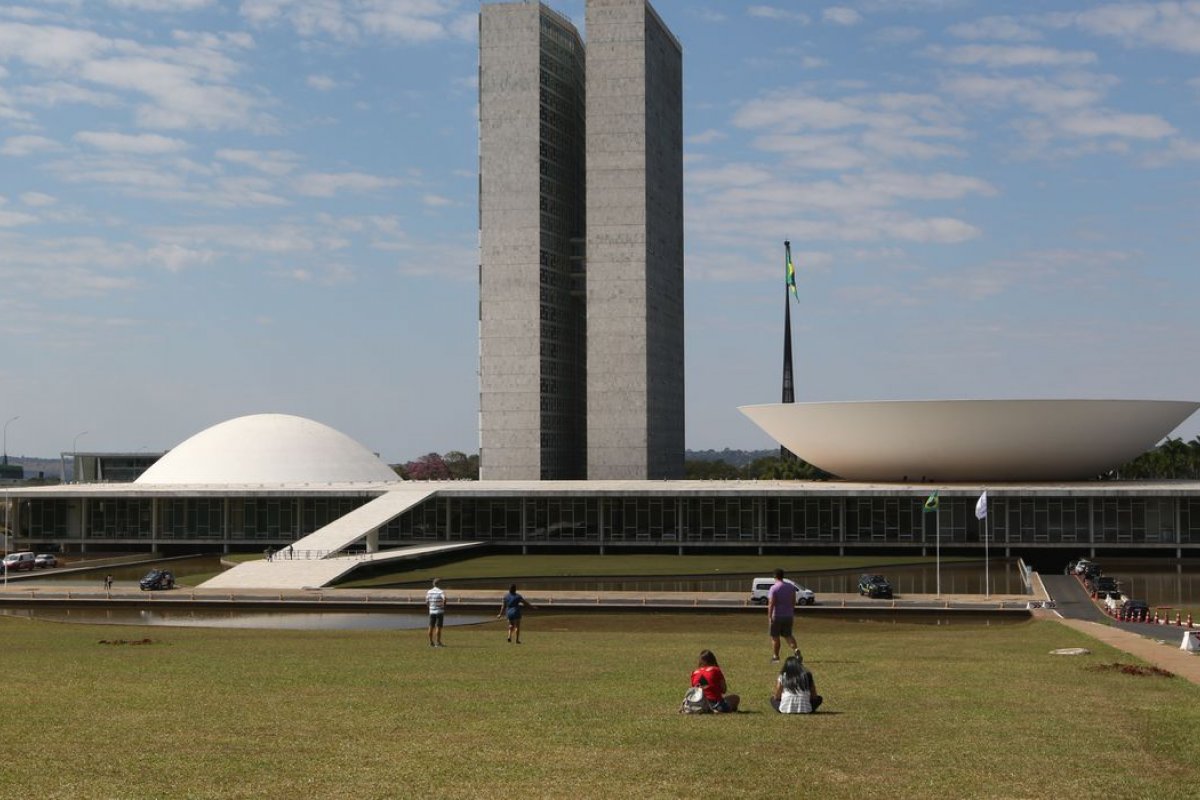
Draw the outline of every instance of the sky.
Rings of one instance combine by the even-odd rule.
[[[478,440],[477,2],[435,0],[0,0],[0,408],[9,454],[50,457],[69,450],[161,451],[229,417],[269,411],[307,416],[343,431],[393,463],[452,449],[475,452]],[[1001,0],[861,0],[857,2],[657,0],[655,7],[684,47],[686,382],[686,439],[689,449],[771,447],[736,406],[780,400],[784,239],[791,240],[799,282],[793,312],[797,401],[1043,397],[1200,399],[1200,273],[1194,263],[1200,228],[1200,2],[1005,2]],[[550,3],[584,27],[583,0]],[[1188,439],[1200,432],[1198,419],[1176,432]]]

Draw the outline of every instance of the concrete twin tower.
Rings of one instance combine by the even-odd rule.
[[[489,480],[682,478],[684,446],[682,52],[680,44],[646,0],[586,0],[586,45],[569,19],[538,3],[485,3],[480,17],[480,476]]]

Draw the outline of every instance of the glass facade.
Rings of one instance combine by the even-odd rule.
[[[976,497],[941,497],[937,514],[923,511],[925,496],[836,494],[828,491],[788,494],[741,491],[670,493],[483,494],[440,491],[379,529],[379,542],[386,546],[425,541],[477,541],[529,545],[673,545],[928,546],[940,540],[943,546],[983,544],[983,526],[974,516]],[[290,542],[315,531],[370,501],[370,495],[278,496],[256,495],[229,497],[91,497],[79,499],[20,497],[17,535],[36,541],[149,541],[239,544]],[[1039,496],[1033,493],[989,496],[990,542],[997,546],[1200,546],[1200,491],[1196,495],[1164,496],[1143,495]]]

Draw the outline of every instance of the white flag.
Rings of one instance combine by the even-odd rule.
[[[977,502],[975,512],[977,519],[982,520],[987,517],[988,510],[986,489],[980,496]]]

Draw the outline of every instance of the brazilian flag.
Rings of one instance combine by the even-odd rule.
[[[785,241],[785,285],[791,291],[792,295],[798,299],[795,271],[790,250],[790,241]]]
[[[924,504],[924,512],[936,512],[939,507],[939,502],[938,491],[935,491],[930,494]]]

